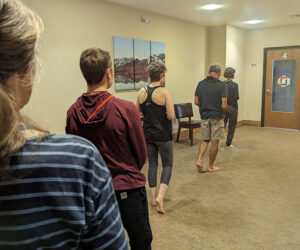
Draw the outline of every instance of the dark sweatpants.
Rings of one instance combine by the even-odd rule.
[[[237,123],[238,113],[238,109],[234,107],[229,105],[226,111],[225,110],[224,126],[225,128],[229,119],[229,128],[227,136],[226,145],[226,146],[230,146],[231,145]]]
[[[118,203],[121,216],[124,227],[126,230],[129,237],[129,243],[132,250],[151,250],[152,233],[149,221],[148,207],[146,191],[145,186],[140,188],[128,190],[116,191],[115,192]]]

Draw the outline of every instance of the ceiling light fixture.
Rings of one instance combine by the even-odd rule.
[[[208,5],[202,6],[201,9],[208,10],[214,10],[218,9],[222,7],[222,5],[214,4],[210,4]]]
[[[258,24],[264,22],[264,20],[260,20],[256,19],[257,20],[251,20],[243,22],[246,24]]]

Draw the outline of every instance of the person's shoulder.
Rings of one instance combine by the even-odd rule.
[[[113,104],[114,103],[117,105],[121,105],[123,107],[129,106],[133,105],[133,102],[123,99],[115,97],[114,96],[114,100]]]
[[[74,111],[76,111],[76,107],[78,103],[82,97],[83,96],[79,96],[73,104],[68,108],[67,113],[69,115]]]
[[[146,87],[140,88],[138,92],[138,94],[142,93],[146,93],[147,91],[147,85]]]
[[[166,99],[172,97],[171,93],[168,89],[164,87],[159,87],[161,88],[158,88],[154,91],[158,91],[156,92],[157,96],[157,97]]]
[[[218,79],[218,80],[214,82],[220,86],[226,86],[226,83]]]
[[[93,152],[97,152],[97,150],[95,146],[88,140],[82,137],[70,134],[61,134],[63,135],[55,134],[50,134],[39,140],[38,139],[38,143],[41,145],[46,145],[54,147],[63,147],[64,150],[74,151],[74,153],[77,152],[82,152],[82,149]]]
[[[116,108],[120,110],[123,110],[127,112],[129,111],[133,111],[137,110],[137,108],[135,104],[133,102],[126,100],[115,97],[114,100],[113,106],[114,104]]]
[[[50,134],[48,138],[54,141],[61,141],[76,142],[84,144],[90,144],[90,141],[82,137],[76,135],[70,134]]]
[[[161,94],[166,95],[170,95],[171,92],[166,88],[164,87],[159,88],[157,89],[159,90]]]
[[[145,97],[148,93],[147,87],[147,86],[140,89],[139,90],[137,96],[138,98],[142,97],[141,98]]]
[[[75,102],[68,108],[67,113],[69,115],[72,113],[75,108],[75,106],[77,102],[78,101]]]
[[[207,82],[207,81],[206,77],[205,79],[200,80],[198,84],[199,85]]]
[[[53,171],[57,171],[58,175],[62,171],[65,173],[78,172],[90,174],[91,173],[97,174],[99,176],[105,176],[109,177],[109,172],[101,155],[98,150],[90,141],[78,136],[67,134],[65,135],[49,134],[47,135],[41,136],[34,138],[34,137],[27,139],[25,144],[21,152],[16,153],[16,155],[26,155],[35,156],[30,161],[31,163],[40,162],[40,159],[53,166]],[[32,167],[33,165],[28,164]]]
[[[199,81],[197,85],[197,89],[196,90],[203,88],[206,84],[207,83],[206,79],[202,79],[204,80]]]

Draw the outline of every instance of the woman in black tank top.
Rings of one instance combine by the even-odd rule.
[[[167,119],[166,110],[166,106],[158,105],[152,101],[152,95],[155,90],[161,86],[152,87],[148,86],[145,90],[148,94],[147,98],[144,103],[140,104],[143,115],[144,116],[143,121],[143,125],[146,142],[149,143],[159,141],[165,141],[172,140],[172,121]]]
[[[148,179],[152,197],[152,205],[157,207],[158,212],[165,213],[165,211],[163,203],[167,188],[171,177],[173,162],[173,149],[172,126],[172,121],[175,117],[174,108],[170,93],[166,90],[161,90],[159,89],[165,85],[165,79],[164,75],[166,68],[164,64],[160,62],[152,62],[149,67],[149,73],[151,84],[140,91],[138,97],[137,107],[143,114],[143,127],[146,141],[148,156],[149,167],[148,172]],[[163,169],[161,174],[159,191],[157,193],[157,179],[158,157],[158,152],[161,156]],[[165,100],[165,105],[159,105],[153,101],[153,92],[158,91]],[[143,96],[142,101],[139,101],[140,96]],[[145,100],[145,92],[148,94]]]

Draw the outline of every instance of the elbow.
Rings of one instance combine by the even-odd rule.
[[[140,162],[139,167],[138,165],[139,170],[142,170],[146,162],[146,158],[145,161]]]
[[[174,120],[175,118],[175,114],[171,114],[173,115],[167,115],[167,119],[170,120]]]

